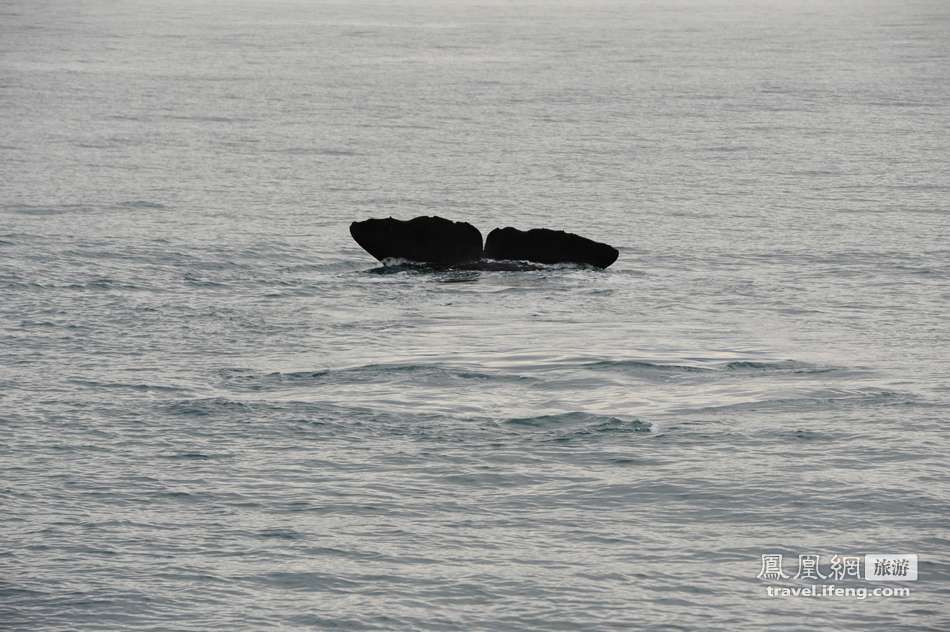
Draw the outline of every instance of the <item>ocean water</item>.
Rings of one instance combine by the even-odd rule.
[[[0,14],[0,628],[16,630],[541,630],[950,630],[950,481],[947,424],[950,419],[950,4],[939,0],[856,2],[398,0],[394,2],[3,0]],[[432,271],[379,265],[349,238],[351,220],[428,214],[473,222],[485,234],[495,226],[564,228],[618,246],[621,258],[606,271],[559,265],[538,271]],[[799,554],[917,553],[920,577],[905,597],[768,597],[761,556],[781,553],[792,576]]]

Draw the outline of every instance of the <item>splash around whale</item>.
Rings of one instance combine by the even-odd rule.
[[[540,228],[524,231],[509,227],[492,229],[484,243],[480,231],[470,223],[453,221],[437,216],[421,216],[408,220],[373,218],[350,224],[350,234],[359,245],[381,262],[401,261],[441,268],[447,267],[478,270],[538,269],[532,264],[583,264],[601,268],[608,268],[619,256],[618,249],[569,232]]]

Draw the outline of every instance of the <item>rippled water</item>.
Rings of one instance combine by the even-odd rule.
[[[473,2],[54,2],[9,0],[0,5],[0,413],[0,627],[15,629],[652,629],[950,629],[949,479],[948,473],[950,224],[950,6],[943,2]],[[379,267],[347,234],[350,220],[423,213],[470,221],[486,232],[496,226],[565,228],[618,246],[621,259],[606,271],[563,266],[534,271],[443,271]],[[767,554],[919,553],[920,576],[908,598],[769,599],[757,574]]]

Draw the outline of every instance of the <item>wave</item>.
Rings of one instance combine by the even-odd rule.
[[[71,283],[60,287],[73,290],[140,290],[145,288],[141,286],[108,277],[103,277],[94,279],[81,283]]]
[[[176,460],[208,460],[214,458],[219,455],[212,455],[199,452],[182,452],[173,454],[163,455],[162,458]]]
[[[168,120],[207,123],[243,123],[255,121],[257,119],[245,117],[235,117],[211,115],[188,115],[168,114],[161,117]],[[205,80],[212,80],[208,78],[202,78]]]
[[[901,392],[878,389],[835,389],[792,397],[787,397],[757,400],[717,406],[711,406],[673,411],[679,414],[709,413],[717,415],[735,413],[762,412],[778,412],[820,410],[847,408],[872,408],[886,406],[926,406],[931,405],[915,394],[907,392]]]
[[[160,203],[144,200],[131,200],[121,205],[122,208],[152,210],[166,210],[168,207]]]
[[[713,368],[695,365],[671,364],[641,360],[594,360],[580,363],[577,367],[592,370],[604,370],[641,371],[659,371],[664,372],[701,373],[714,372]]]
[[[364,153],[355,150],[342,148],[293,146],[291,147],[265,150],[265,152],[292,155],[312,155],[342,157],[354,157],[366,155]]]
[[[832,367],[813,365],[791,360],[774,362],[748,361],[733,361],[701,364],[669,363],[642,360],[570,359],[546,362],[538,361],[523,365],[508,365],[495,369],[476,364],[467,366],[454,364],[401,362],[377,363],[337,368],[323,367],[302,370],[269,372],[239,367],[221,369],[217,372],[226,389],[239,392],[258,392],[343,385],[404,383],[425,388],[469,384],[475,382],[490,384],[521,384],[537,389],[563,388],[570,385],[582,385],[587,388],[633,379],[650,381],[689,380],[717,381],[722,379],[780,375],[807,376],[843,370]]]
[[[40,206],[18,205],[8,205],[0,205],[0,209],[10,213],[31,216],[50,216],[71,213],[88,213],[97,210],[91,206],[80,204],[66,204],[58,206]]]
[[[189,286],[201,288],[224,288],[228,287],[227,284],[217,281],[201,278],[195,274],[191,273],[186,273],[183,278],[184,280]]]
[[[364,365],[334,369],[329,368],[312,370],[266,373],[240,368],[223,369],[219,373],[228,386],[242,390],[256,391],[291,386],[316,386],[324,384],[379,382],[398,380],[420,380],[427,385],[431,385],[433,381],[463,381],[528,382],[537,380],[529,376],[481,371],[440,364],[384,363]]]
[[[219,397],[205,398],[179,400],[165,406],[165,410],[172,415],[188,417],[204,417],[219,414],[230,414],[236,412],[252,412],[256,409],[255,404]]]
[[[826,373],[841,370],[835,367],[816,365],[806,363],[793,360],[774,361],[770,362],[743,360],[737,360],[725,363],[721,366],[721,370],[733,372],[777,372],[806,373],[810,374],[817,373]]]
[[[595,360],[580,360],[579,367],[591,370],[611,370],[642,373],[661,372],[667,374],[683,373],[688,374],[697,373],[711,375],[741,373],[745,374],[770,373],[818,374],[841,370],[836,367],[817,365],[792,360],[770,361],[735,360],[710,362],[706,361],[693,364],[660,362],[647,360],[629,359],[617,360],[609,359]]]
[[[521,435],[529,434],[540,435],[543,439],[558,442],[563,442],[606,435],[633,433],[648,433],[654,430],[653,424],[638,418],[628,418],[579,412],[568,412],[566,413],[505,419],[500,423],[503,427],[514,430]]]
[[[468,271],[473,272],[524,272],[554,270],[559,271],[568,271],[573,270],[603,272],[602,268],[580,263],[568,263],[546,264],[516,260],[502,260],[484,259],[477,261],[447,265],[440,265],[413,261],[402,258],[393,257],[384,259],[381,266],[363,271],[370,274],[393,274],[403,272],[428,273]]]
[[[332,402],[285,400],[241,400],[222,397],[184,399],[154,404],[166,415],[217,421],[244,433],[243,427],[252,427],[256,437],[265,434],[277,437],[295,436],[307,441],[317,437],[339,440],[351,440],[363,437],[369,432],[376,436],[386,436],[415,441],[426,441],[457,446],[463,444],[475,449],[487,446],[501,447],[529,443],[599,441],[624,441],[627,436],[657,434],[658,430],[654,423],[635,416],[600,414],[578,411],[521,417],[495,417],[480,415],[410,412],[370,406],[340,405]],[[230,457],[229,453],[213,453],[202,450],[165,453],[162,458],[191,461]]]

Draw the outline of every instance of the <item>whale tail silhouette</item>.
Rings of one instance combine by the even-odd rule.
[[[483,246],[481,233],[470,223],[453,221],[436,216],[421,216],[410,220],[382,219],[374,218],[351,223],[350,232],[355,241],[379,261],[394,258],[440,266],[482,263],[484,259],[499,261],[525,261],[544,264],[567,263],[582,263],[605,269],[617,260],[619,252],[610,245],[567,232],[542,228],[523,231],[511,227],[496,228],[490,232]]]
[[[479,260],[482,255],[482,236],[479,230],[469,223],[453,221],[435,216],[421,216],[406,221],[389,218],[353,222],[350,226],[350,234],[358,244],[380,261],[391,258],[399,258],[411,261],[441,265],[449,265]]]
[[[510,227],[493,229],[486,239],[483,256],[490,259],[501,260],[523,260],[546,264],[565,263],[584,263],[605,269],[617,260],[619,254],[618,250],[604,243],[594,241],[575,234],[542,228],[523,231]]]

